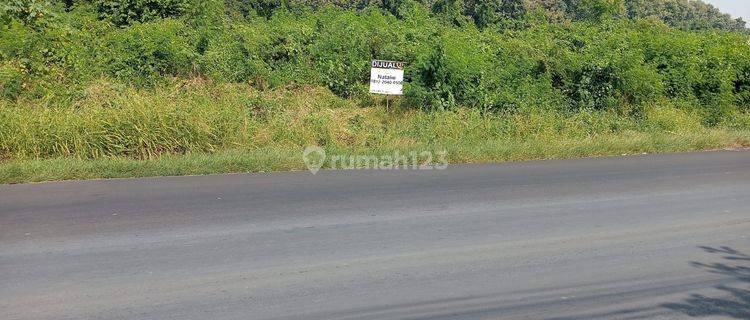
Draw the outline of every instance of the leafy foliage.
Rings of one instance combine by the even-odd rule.
[[[339,96],[366,100],[370,59],[404,60],[407,64],[404,106],[432,110],[445,110],[465,106],[488,112],[510,112],[516,110],[618,110],[637,116],[644,107],[663,101],[701,115],[706,124],[717,124],[750,104],[750,45],[747,37],[740,21],[729,20],[712,7],[702,4],[663,1],[664,6],[649,7],[646,2],[614,0],[447,0],[419,2],[409,0],[361,2],[239,0],[217,1],[172,0],[82,1],[50,3],[33,0],[12,0],[3,6],[4,25],[0,26],[0,92],[5,100],[37,99],[68,106],[85,94],[85,88],[103,79],[137,87],[155,87],[171,78],[203,78],[218,82],[246,82],[260,89],[305,85],[325,86]]]
[[[745,22],[740,19],[733,19],[730,15],[723,13],[716,8],[710,5],[700,1],[660,0],[629,0],[625,2],[628,14],[632,18],[639,18],[650,17],[659,19],[674,27],[686,30],[703,30],[713,28],[732,31],[745,31]]]
[[[145,22],[160,18],[178,17],[189,10],[193,4],[190,0],[96,0],[97,10],[102,18],[107,19],[119,26],[129,25],[138,22]]]
[[[40,28],[49,17],[53,16],[50,3],[48,1],[40,0],[7,0],[0,4],[0,20],[6,24],[10,23],[10,19],[16,19],[28,25]]]

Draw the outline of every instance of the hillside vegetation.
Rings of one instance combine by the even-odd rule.
[[[472,162],[717,148],[750,145],[750,40],[744,24],[699,1],[671,0],[476,0],[297,1],[293,0],[125,0],[59,1],[9,0],[0,7],[0,182],[77,178],[267,170],[301,168],[300,149],[312,143],[342,153],[419,149],[448,149],[452,161]],[[381,98],[367,93],[370,59],[406,61],[406,92],[386,111]]]

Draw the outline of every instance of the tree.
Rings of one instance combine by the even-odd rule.
[[[479,28],[483,28],[497,23],[502,21],[517,20],[521,19],[526,14],[526,5],[524,0],[478,0],[473,3],[473,8],[470,8],[469,13]]]
[[[574,4],[576,17],[580,20],[588,20],[598,22],[623,16],[625,12],[625,5],[624,0],[577,0],[575,6]]]

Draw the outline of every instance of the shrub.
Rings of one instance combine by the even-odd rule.
[[[521,18],[523,18],[527,10],[524,0],[477,0],[472,2],[467,9],[468,13],[479,28],[483,28],[496,25],[511,26],[518,26],[521,22]]]
[[[280,0],[228,0],[226,3],[228,9],[239,13],[245,17],[256,15],[266,18],[270,18],[277,9],[284,7],[286,1]]]
[[[572,100],[575,105],[581,108],[602,109],[616,105],[616,94],[622,85],[622,79],[615,68],[611,65],[606,63],[604,64],[590,64],[586,65],[581,69],[574,72],[568,81],[565,86],[564,91]]]
[[[105,60],[104,64],[111,75],[124,80],[142,85],[151,84],[161,76],[194,75],[194,62],[196,55],[196,47],[195,34],[190,31],[183,22],[171,19],[164,20],[135,25],[130,28],[117,31],[112,33],[104,40],[106,44]]]
[[[0,70],[2,80],[0,84],[3,92],[2,97],[13,100],[25,92],[36,95],[44,95],[43,89],[40,92],[40,86],[58,82],[58,78],[61,73],[60,66],[64,61],[64,54],[55,38],[61,36],[51,30],[41,30],[14,20],[8,25],[0,27]]]
[[[583,20],[589,20],[599,22],[609,19],[620,17],[625,13],[625,0],[577,0],[576,7],[575,9],[577,18]]]
[[[22,92],[24,84],[24,70],[25,70],[21,64],[13,61],[6,61],[0,65],[0,96],[5,99],[11,100],[15,100]]]
[[[263,38],[258,36],[257,30],[246,30],[242,28],[238,30],[234,30],[202,35],[198,43],[197,55],[198,54],[197,62],[200,73],[212,79],[222,82],[242,82],[253,80],[257,83],[265,83],[261,79],[267,76],[267,67],[261,56],[259,45]]]
[[[178,17],[190,10],[193,5],[192,0],[96,0],[97,9],[102,19],[106,19],[118,26],[123,26],[130,25],[136,22],[145,22],[160,18]]]
[[[31,27],[40,28],[44,26],[53,15],[49,1],[39,0],[7,0],[0,4],[0,21],[4,21],[4,24],[9,24],[11,19],[16,19]]]
[[[750,67],[746,67],[742,68],[738,74],[737,78],[734,82],[734,86],[733,91],[736,96],[736,102],[739,107],[745,110],[750,110]]]

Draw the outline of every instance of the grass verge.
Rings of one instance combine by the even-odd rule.
[[[57,158],[53,159],[10,161],[0,164],[0,183],[23,183],[60,180],[168,176],[299,170],[306,169],[301,157],[302,149],[263,149],[259,150],[231,150],[208,154],[165,155],[154,159],[142,160],[119,157],[96,159]],[[744,147],[750,146],[750,132],[713,130],[706,133],[687,135],[634,133],[590,138],[580,140],[530,141],[521,142],[493,141],[471,145],[454,144],[445,147],[450,164],[465,163],[480,163],[527,160],[576,158],[581,157],[649,153],[676,152]],[[332,150],[342,155],[357,154],[379,155],[392,154],[395,150],[382,150],[362,150],[358,153],[350,150]],[[436,146],[425,146],[414,150],[436,150]],[[398,150],[404,154],[411,150]],[[331,167],[329,162],[323,168]]]
[[[147,90],[110,86],[103,82],[87,91],[86,97],[68,106],[43,106],[39,101],[0,104],[0,183],[18,183],[75,179],[113,178],[291,170],[305,169],[301,151],[308,145],[322,146],[328,154],[351,155],[387,155],[395,152],[446,151],[450,163],[475,163],[647,153],[674,152],[743,147],[750,146],[750,115],[739,114],[719,126],[709,128],[702,125],[700,116],[672,105],[666,101],[644,107],[637,116],[626,110],[564,112],[556,110],[519,110],[503,114],[483,114],[475,109],[461,108],[455,110],[427,112],[394,108],[388,111],[377,103],[365,106],[361,102],[339,98],[322,88],[304,88],[258,91],[246,85],[218,85],[193,81],[170,87]]]

